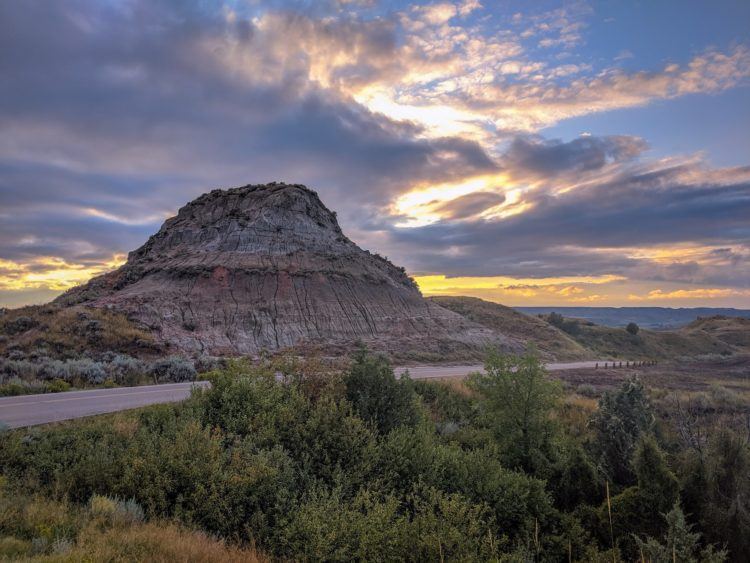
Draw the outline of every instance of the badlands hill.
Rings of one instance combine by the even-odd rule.
[[[599,326],[586,319],[557,318],[556,323],[547,315],[531,316],[501,305],[469,297],[424,297],[406,272],[379,255],[363,250],[344,235],[335,217],[314,192],[303,186],[274,183],[211,191],[188,203],[139,249],[131,252],[125,265],[73,289],[47,305],[0,311],[0,357],[21,353],[63,357],[111,351],[149,357],[175,353],[190,355],[253,355],[293,348],[301,353],[315,349],[328,356],[348,353],[360,342],[400,363],[480,360],[489,345],[518,353],[532,343],[545,360],[571,361],[585,359],[651,359],[714,354],[724,356],[750,353],[750,320],[726,317],[702,318],[678,330],[629,333],[623,328]]]
[[[324,346],[326,351],[347,350],[360,341],[395,358],[420,360],[479,357],[488,345],[498,345],[507,350],[520,350],[524,344],[423,298],[412,279],[385,258],[362,249],[344,235],[333,212],[324,205],[315,192],[301,185],[273,183],[207,192],[179,210],[142,247],[130,253],[127,262],[117,270],[95,278],[61,296],[56,302],[62,306],[82,305],[121,312],[150,329],[157,339],[184,353],[220,355],[253,354],[291,347]]]

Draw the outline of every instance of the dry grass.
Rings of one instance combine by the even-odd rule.
[[[563,427],[567,429],[570,434],[574,436],[582,437],[589,433],[588,423],[592,415],[598,406],[598,401],[593,398],[584,397],[576,394],[565,394],[561,403],[557,408],[555,414],[555,418],[560,421]]]
[[[68,553],[58,556],[47,556],[35,558],[29,561],[58,561],[62,562],[85,561],[129,562],[139,561],[159,563],[176,562],[194,563],[205,562],[219,562],[223,563],[244,562],[251,563],[269,561],[266,557],[253,549],[234,547],[200,532],[186,530],[172,524],[156,523],[148,523],[123,528],[112,528],[102,532],[93,525],[83,531],[76,546]]]
[[[88,507],[43,498],[16,496],[13,491],[4,490],[5,486],[0,478],[0,561],[52,562],[165,562],[264,562],[270,560],[255,549],[233,546],[199,531],[189,530],[167,521],[139,522],[142,515],[135,519],[113,518],[118,502],[106,497],[94,497]]]
[[[454,297],[440,296],[429,298],[434,302],[473,321],[506,335],[517,338],[525,342],[534,344],[544,359],[556,359],[562,361],[570,361],[591,358],[591,353],[563,332],[545,321],[536,317],[527,315],[508,307],[477,298],[467,297]]]
[[[121,437],[129,439],[134,437],[140,425],[139,419],[133,416],[132,413],[127,413],[115,415],[112,425],[113,428]]]
[[[476,298],[464,297],[430,297],[432,301],[475,322],[502,333],[536,345],[543,359],[555,359],[562,361],[585,359],[614,359],[621,360],[664,359],[711,354],[728,356],[750,352],[750,319],[726,317],[715,317],[700,319],[679,330],[669,331],[642,330],[636,335],[629,334],[624,328],[600,326],[584,321],[573,323],[575,330],[566,332],[540,318],[527,315],[508,307]]]
[[[0,355],[6,354],[8,350],[14,349],[37,353],[41,351],[51,357],[73,357],[82,353],[110,351],[127,353],[131,355],[148,355],[161,351],[150,332],[138,326],[128,319],[124,314],[107,310],[81,306],[63,307],[52,304],[38,306],[31,306],[9,310],[0,317]],[[18,328],[19,319],[24,319],[32,325],[24,331]]]
[[[465,377],[448,377],[446,378],[437,378],[426,380],[432,382],[436,382],[449,388],[458,394],[464,397],[472,398],[476,397],[476,393],[467,386]]]

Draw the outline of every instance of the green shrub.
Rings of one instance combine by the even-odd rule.
[[[491,350],[486,361],[484,373],[474,373],[469,376],[468,385],[484,399],[480,404],[485,423],[493,429],[498,440],[503,446],[506,461],[514,468],[521,468],[530,473],[547,470],[552,460],[551,440],[555,430],[551,415],[553,408],[557,405],[561,392],[560,384],[548,378],[545,368],[538,357],[532,353],[522,356],[505,355]]]
[[[167,358],[158,360],[152,363],[149,368],[149,372],[155,383],[180,382],[195,380],[197,373],[192,362],[184,358],[177,356],[172,356]],[[128,366],[126,373],[128,373],[132,368]]]
[[[598,457],[599,467],[610,482],[624,485],[634,483],[635,477],[630,462],[641,434],[650,431],[654,424],[654,414],[642,383],[637,377],[625,381],[617,391],[605,393],[599,401],[598,409],[592,417],[591,426],[595,433],[593,446]]]
[[[420,412],[416,402],[416,395],[408,378],[396,379],[392,368],[385,357],[371,355],[363,347],[355,355],[353,363],[345,377],[346,396],[353,406],[356,413],[364,420],[372,424],[382,434],[386,434],[395,428],[404,425],[413,426],[419,421]]]
[[[588,430],[581,416],[574,421],[559,400],[559,386],[548,380],[537,358],[490,355],[487,374],[471,378],[470,388],[396,379],[386,361],[361,352],[346,372],[329,374],[328,369],[287,357],[257,362],[228,361],[225,367],[208,375],[212,388],[198,390],[185,402],[39,428],[4,431],[0,441],[0,499],[0,539],[0,557],[47,557],[72,560],[131,558],[180,558],[179,542],[186,538],[215,555],[215,543],[155,522],[165,518],[232,542],[255,544],[276,558],[292,560],[465,560],[536,561],[638,559],[639,539],[646,551],[669,545],[681,528],[685,539],[699,533],[705,542],[728,547],[730,557],[739,561],[747,550],[750,525],[750,449],[744,436],[727,431],[705,433],[687,453],[680,452],[672,435],[663,440],[680,482],[651,434],[657,426],[643,387],[636,379],[604,396]],[[615,544],[613,553],[603,485],[614,469],[628,474],[610,487]],[[682,526],[671,512],[681,493],[689,513]],[[126,358],[102,357],[102,365],[135,366]],[[704,410],[700,413],[726,417],[732,406]],[[160,533],[169,535],[169,548],[160,545]],[[692,552],[694,557],[708,556],[701,546]]]

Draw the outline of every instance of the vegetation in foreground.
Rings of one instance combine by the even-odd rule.
[[[4,535],[0,539],[0,558],[4,560],[22,559],[31,562],[65,562],[94,561],[127,562],[131,561],[168,562],[176,561],[193,562],[257,562],[268,560],[253,549],[231,546],[200,531],[192,531],[168,521],[144,522],[144,512],[135,501],[124,501],[96,495],[84,506],[44,498],[40,496],[9,496],[8,491],[0,490],[0,526]]]
[[[548,379],[537,357],[489,354],[486,374],[472,376],[465,385],[396,380],[387,361],[360,351],[347,371],[332,371],[314,361],[283,360],[252,365],[237,362],[211,375],[213,389],[196,392],[188,402],[45,428],[4,433],[0,439],[0,470],[5,478],[0,517],[0,553],[3,557],[100,558],[98,548],[131,560],[159,560],[148,551],[131,551],[158,528],[173,538],[182,533],[225,553],[253,546],[272,557],[307,560],[694,561],[741,561],[750,550],[750,453],[746,403],[653,402],[640,380],[629,380],[597,402],[580,396],[565,396],[559,384]],[[43,511],[53,511],[57,520],[45,521]]]

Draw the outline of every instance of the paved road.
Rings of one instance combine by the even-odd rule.
[[[18,396],[0,398],[0,422],[11,428],[29,426],[125,410],[160,403],[175,402],[183,400],[189,396],[191,388],[195,385],[204,386],[209,382],[189,382],[180,383],[118,388]]]
[[[159,403],[178,402],[188,397],[193,386],[207,386],[208,382],[180,383],[81,391],[0,398],[0,422],[11,428],[30,426],[131,409]],[[406,368],[396,368],[396,374],[400,376],[407,369],[412,379],[459,377],[484,369],[480,364],[468,366],[417,366]],[[547,369],[552,371],[557,370],[594,367],[595,361],[548,364]]]

